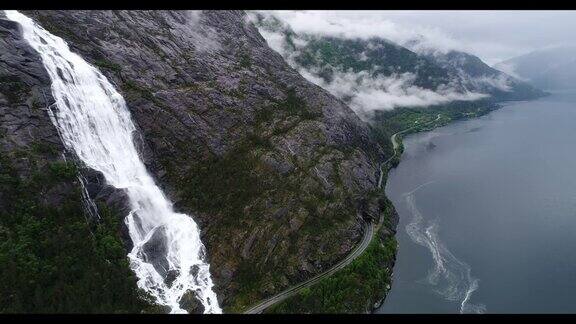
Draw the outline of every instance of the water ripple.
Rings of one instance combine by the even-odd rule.
[[[430,181],[419,186],[413,190],[404,194],[405,200],[409,211],[413,217],[411,221],[406,227],[406,231],[413,242],[427,248],[430,252],[434,262],[434,266],[429,271],[427,277],[422,281],[433,287],[433,291],[447,300],[460,303],[460,313],[483,313],[487,310],[485,304],[474,304],[470,303],[470,296],[479,288],[479,279],[472,277],[471,272],[471,267],[466,263],[460,260],[454,256],[440,239],[438,234],[439,224],[437,219],[429,221],[425,221],[421,213],[417,207],[415,199],[415,193],[422,188],[434,182]]]

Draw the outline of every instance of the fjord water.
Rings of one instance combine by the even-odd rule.
[[[132,138],[135,128],[123,98],[99,71],[70,50],[64,40],[51,34],[36,24],[32,20],[16,11],[6,11],[7,18],[20,24],[26,41],[39,53],[52,82],[51,89],[57,106],[50,109],[50,116],[67,148],[74,152],[82,162],[92,169],[102,172],[107,183],[126,192],[132,210],[125,220],[134,247],[128,256],[133,270],[138,278],[138,286],[154,296],[159,304],[168,306],[174,314],[185,312],[180,306],[180,300],[189,291],[203,304],[205,313],[221,313],[210,276],[209,265],[205,260],[205,248],[200,239],[200,232],[195,222],[187,215],[174,212],[171,204],[149,174],[140,158]]]
[[[535,101],[512,103],[481,118],[458,122],[429,132],[411,135],[404,140],[405,149],[398,167],[390,173],[386,189],[400,216],[397,236],[399,247],[390,293],[378,313],[567,313],[576,311],[576,155],[576,93],[556,93]]]

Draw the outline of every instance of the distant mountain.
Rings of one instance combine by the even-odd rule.
[[[294,48],[293,60],[301,66],[309,70],[317,69],[320,76],[327,81],[331,80],[335,70],[350,71],[356,73],[369,70],[371,76],[390,76],[395,74],[412,73],[418,77],[412,83],[417,86],[428,89],[436,89],[443,84],[450,83],[451,78],[447,70],[437,65],[429,58],[421,56],[405,48],[380,38],[375,38],[367,40],[357,39],[347,39],[332,37],[320,37],[308,36],[306,44],[298,49]]]
[[[538,50],[498,63],[494,67],[503,71],[506,71],[528,81],[535,86],[544,89],[557,89],[576,88],[576,46],[558,46]]]
[[[475,56],[466,53],[454,51],[446,53],[422,53],[409,50],[413,46],[404,47],[382,38],[354,39],[294,32],[289,25],[274,16],[263,13],[252,13],[253,20],[272,48],[278,51],[288,62],[309,80],[323,87],[347,103],[356,111],[388,109],[398,107],[422,107],[456,101],[471,101],[489,97],[495,101],[510,100],[523,100],[543,96],[543,92],[522,81],[490,67]]]
[[[358,73],[364,71],[370,71],[370,76],[388,76],[405,73],[413,73],[419,76],[413,84],[423,87],[433,89],[443,83],[447,83],[451,80],[448,71],[434,64],[430,58],[421,56],[404,47],[382,38],[362,39],[350,39],[301,33],[297,34],[286,24],[274,16],[253,12],[254,22],[272,47],[282,54],[289,62],[299,68],[312,72],[327,82],[333,81],[335,71]]]
[[[544,92],[523,81],[494,68],[490,67],[479,58],[471,54],[459,51],[451,51],[447,53],[437,53],[429,55],[435,59],[436,63],[448,70],[452,78],[459,79],[466,88],[471,90],[490,94],[495,100],[523,100],[536,98],[544,95]]]

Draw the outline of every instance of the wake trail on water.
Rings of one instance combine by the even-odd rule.
[[[131,119],[129,111],[123,98],[102,73],[70,50],[67,44],[63,39],[51,34],[26,16],[16,11],[6,10],[6,18],[21,24],[24,38],[33,49],[38,52],[51,80],[51,88],[56,104],[49,109],[50,119],[58,130],[66,148],[75,153],[86,166],[102,173],[107,183],[126,192],[131,209],[125,220],[134,247],[128,255],[131,268],[138,277],[138,286],[155,298],[158,304],[170,307],[170,313],[187,313],[181,306],[182,298],[189,293],[204,306],[204,313],[221,313],[206,259],[205,247],[201,241],[199,228],[190,216],[174,212],[172,204],[165,196],[147,171],[138,153],[132,137],[136,129]]]
[[[438,219],[426,222],[423,217],[416,204],[415,197],[415,193],[422,188],[434,182],[430,181],[417,187],[413,190],[403,195],[409,211],[413,217],[410,223],[406,225],[406,231],[413,242],[427,248],[430,252],[434,261],[434,265],[426,277],[425,282],[435,287],[434,291],[445,298],[447,300],[460,302],[460,313],[484,313],[487,307],[483,304],[474,304],[470,303],[470,296],[479,288],[479,279],[471,277],[471,266],[455,257],[441,241],[438,234]]]

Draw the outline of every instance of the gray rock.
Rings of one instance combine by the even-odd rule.
[[[270,48],[254,26],[246,21],[245,13],[237,11],[208,11],[199,13],[180,11],[26,11],[27,15],[38,21],[43,27],[66,40],[74,51],[99,68],[125,97],[137,129],[134,139],[146,165],[178,209],[193,216],[201,227],[215,283],[224,306],[232,304],[238,288],[237,270],[240,264],[253,265],[256,280],[267,280],[267,269],[274,269],[282,278],[293,264],[286,263],[300,257],[316,260],[307,277],[343,258],[339,247],[352,245],[361,238],[360,213],[373,218],[378,206],[360,203],[361,198],[376,187],[379,162],[387,158],[365,124],[341,101],[319,87],[309,82],[287,65],[281,56]],[[229,153],[240,144],[248,140],[248,134],[255,134],[265,139],[250,150],[261,157],[262,164],[251,170],[255,175],[268,174],[261,182],[271,183],[271,178],[285,179],[282,184],[249,201],[237,211],[237,222],[234,226],[217,211],[197,210],[197,206],[184,199],[188,193],[182,189],[180,182],[189,176],[195,166],[201,166]],[[280,205],[297,211],[308,206],[303,201],[320,201],[316,210],[328,216],[343,208],[356,210],[345,220],[334,220],[318,237],[307,235],[301,229],[316,217],[304,217],[301,225],[281,217],[271,217]],[[37,80],[36,97],[49,92],[47,79],[35,54],[21,49],[15,40],[10,49],[2,50],[4,39],[0,39],[0,63],[18,60],[17,64],[29,70],[18,72],[23,80]],[[25,107],[16,115],[0,109],[0,126],[17,135],[11,136],[16,143],[26,143],[28,130],[39,131],[56,144],[60,142],[44,113],[43,122],[29,127],[24,124],[14,126],[13,120],[34,112],[35,105],[22,103]],[[124,211],[122,194],[93,181],[89,183],[89,194]],[[290,276],[289,281],[270,283],[272,293],[301,278]],[[250,244],[240,243],[247,231],[261,230]],[[291,110],[282,106],[290,97],[291,92],[301,101]],[[39,101],[39,107],[47,107],[50,99]],[[284,184],[297,184],[297,190],[284,188]],[[161,250],[161,245],[152,245],[151,250]],[[337,251],[328,256],[325,251]]]
[[[166,258],[167,250],[168,249],[166,239],[166,235],[164,227],[160,225],[154,232],[148,241],[143,245],[142,249],[143,257],[144,261],[153,265],[156,270],[162,277],[166,279],[170,274],[170,277],[176,276],[179,274],[169,273],[169,264]]]
[[[194,314],[201,314],[204,312],[204,308],[202,304],[198,299],[196,296],[197,295],[196,293],[192,291],[187,291],[183,296],[180,301],[180,307],[188,311],[189,313]]]

